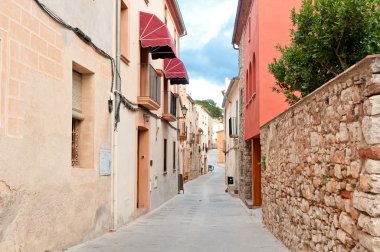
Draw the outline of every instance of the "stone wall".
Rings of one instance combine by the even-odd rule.
[[[251,141],[245,141],[245,98],[245,77],[243,63],[244,65],[244,41],[242,38],[239,48],[239,98],[240,98],[239,105],[239,144],[238,153],[239,161],[238,159],[239,167],[239,176],[240,174],[239,183],[239,197],[244,203],[248,203],[245,201],[252,198],[252,168],[251,145]],[[245,35],[245,31],[241,37],[244,38]]]
[[[261,132],[262,160],[266,163],[262,167],[263,221],[266,226],[293,251],[380,251],[380,104],[380,55],[368,57],[355,65],[339,76],[332,80],[262,127]]]

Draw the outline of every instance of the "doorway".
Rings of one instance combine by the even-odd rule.
[[[136,209],[149,209],[149,131],[144,128],[139,128],[138,131],[137,164],[137,184],[136,193],[137,191],[136,200],[137,198],[136,205]]]
[[[260,138],[254,138],[252,141],[252,192],[253,206],[261,206],[262,201],[261,192],[261,151]]]

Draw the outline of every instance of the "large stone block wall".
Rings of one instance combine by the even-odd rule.
[[[265,125],[261,129],[262,163],[262,171],[263,221],[268,228],[293,251],[380,251],[380,55],[368,57],[325,85]]]

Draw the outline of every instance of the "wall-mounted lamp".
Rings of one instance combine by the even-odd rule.
[[[188,111],[187,107],[184,105],[183,105],[181,109],[181,110],[183,117],[182,116],[183,119],[186,118],[186,115]],[[180,116],[179,118],[181,118]]]

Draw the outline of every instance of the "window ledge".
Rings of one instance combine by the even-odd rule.
[[[165,172],[163,172],[163,176],[165,176],[169,173],[167,171]]]

